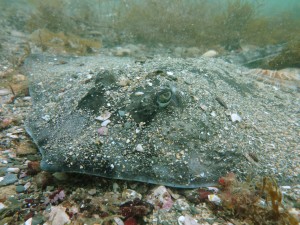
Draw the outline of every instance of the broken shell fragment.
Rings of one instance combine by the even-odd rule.
[[[106,120],[102,122],[101,125],[102,127],[106,127],[111,121],[110,120]]]
[[[143,152],[144,150],[141,144],[139,144],[136,146],[136,150],[140,152]]]
[[[135,96],[139,96],[144,95],[144,92],[138,91],[139,92],[135,92]]]
[[[231,114],[231,118],[232,122],[241,122],[242,120],[242,119],[238,114],[234,113],[235,114]]]
[[[101,113],[102,114],[94,119],[101,121],[104,121],[110,118],[111,114],[109,111],[103,111],[105,112]]]

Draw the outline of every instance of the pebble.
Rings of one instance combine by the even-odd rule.
[[[114,217],[114,220],[117,225],[124,225],[124,223],[120,218],[116,217]]]
[[[24,99],[22,100],[27,101],[31,101],[31,97],[30,96],[26,96],[22,98]]]
[[[0,187],[0,199],[3,199],[8,198],[8,197],[16,194],[16,189],[15,185],[7,185],[9,186]]]
[[[113,183],[113,191],[114,193],[118,193],[120,189],[119,185],[117,183]]]
[[[29,183],[28,181],[24,186],[25,190],[27,190],[31,185],[30,181]]]
[[[122,198],[127,201],[128,200],[133,200],[137,198],[140,199],[142,199],[142,195],[134,190],[130,189],[125,189],[122,193]]]
[[[45,213],[45,218],[46,217],[48,217],[48,221],[46,221],[51,223],[49,224],[62,225],[69,224],[71,222],[69,216],[65,213],[66,208],[61,206],[51,206],[51,210],[50,213]]]
[[[24,141],[26,142],[21,142],[21,143],[18,147],[16,152],[18,156],[23,156],[32,154],[36,154],[37,153],[37,149],[34,144],[30,143],[32,142],[28,142]]]
[[[120,117],[124,117],[126,113],[125,111],[119,110],[118,113]]]
[[[32,216],[32,225],[36,225],[43,224],[44,220],[43,216],[39,214],[36,214],[36,216],[35,214],[33,218]]]
[[[0,89],[0,96],[4,96],[9,94],[12,92],[8,89]]]
[[[204,111],[207,111],[208,107],[206,105],[200,104],[200,108]]]
[[[91,195],[95,195],[97,191],[94,187],[93,189],[88,190],[88,194]]]
[[[130,84],[130,80],[128,78],[124,77],[122,77],[121,79],[120,77],[119,84],[118,82],[119,86],[123,86],[124,87],[129,85]]]
[[[33,221],[32,217],[30,218],[29,219],[25,221],[24,225],[32,225],[32,219]]]
[[[177,199],[174,204],[174,207],[178,210],[182,211],[186,211],[190,209],[190,207],[188,203],[183,199]]]
[[[197,221],[190,216],[188,215],[184,215],[186,216],[180,216],[178,219],[178,224],[181,225],[199,225],[199,223],[197,223]]]
[[[20,171],[20,169],[18,168],[9,168],[8,167],[7,172],[15,173],[19,173]]]
[[[7,174],[7,176],[6,174],[0,182],[0,186],[4,186],[15,183],[18,179],[16,174]]]
[[[157,208],[161,208],[166,210],[170,210],[173,205],[173,201],[165,186],[160,186],[156,188],[155,188],[149,196],[147,196],[147,202],[151,203],[152,204]]]
[[[11,133],[7,133],[6,136],[11,138],[14,139],[18,139],[19,138],[18,135],[15,135]]]
[[[25,189],[23,185],[20,185],[16,186],[16,191],[17,193],[21,193],[25,191]]]
[[[5,208],[7,207],[1,202],[0,203],[0,211]]]
[[[218,55],[218,52],[214,50],[210,50],[206,52],[201,56],[206,57],[214,57]]]
[[[108,134],[108,128],[103,126],[104,127],[99,128],[98,130],[98,134],[101,136],[107,136]]]

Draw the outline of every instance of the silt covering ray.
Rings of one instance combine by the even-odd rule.
[[[288,115],[281,110],[290,104],[291,99],[296,100],[296,95],[280,91],[275,93],[282,99],[274,97],[274,89],[268,86],[264,87],[258,86],[253,79],[243,75],[244,68],[230,64],[218,59],[174,59],[166,58],[150,59],[141,64],[130,58],[120,58],[100,55],[84,57],[58,57],[34,55],[26,60],[24,70],[30,79],[30,94],[33,100],[33,108],[26,121],[26,129],[38,147],[42,155],[41,166],[43,170],[82,173],[117,179],[129,180],[189,188],[216,184],[219,177],[231,171],[240,177],[273,174],[283,180],[285,169],[280,177],[274,169],[276,161],[285,160],[277,158],[271,161],[270,152],[266,147],[275,138],[279,138],[281,130],[293,123],[293,115],[285,124],[281,118]],[[294,151],[294,146],[286,143],[286,151]],[[98,120],[99,116],[107,114],[111,117]],[[267,133],[273,128],[279,126],[278,131],[272,129],[272,136]],[[291,138],[298,136],[292,132]]]

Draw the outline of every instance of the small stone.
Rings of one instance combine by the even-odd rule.
[[[129,189],[127,189],[122,192],[122,197],[125,201],[137,199],[138,197],[138,199],[142,199],[142,195],[135,191],[136,190]]]
[[[29,219],[25,221],[24,225],[32,225],[32,219],[33,221],[32,217],[30,218]]]
[[[199,225],[199,223],[197,223],[197,221],[190,216],[188,215],[184,215],[186,216],[180,216],[178,219],[178,224],[181,225]]]
[[[212,113],[211,111],[211,116],[214,117],[216,117],[216,112],[214,110]]]
[[[125,77],[121,77],[118,83],[120,85],[118,86],[123,86],[124,87],[129,85],[130,84],[130,80],[129,79]]]
[[[124,117],[126,112],[121,110],[119,110],[118,113],[120,117]]]
[[[27,190],[31,185],[30,181],[29,183],[28,181],[24,186],[25,190]]]
[[[0,213],[1,211],[1,210],[7,207],[8,206],[5,206],[1,201],[0,203]]]
[[[203,111],[205,111],[209,108],[205,105],[201,104],[200,107]]]
[[[117,225],[124,225],[124,223],[120,218],[116,217],[114,217],[114,220]]]
[[[22,98],[24,99],[22,100],[27,101],[31,101],[31,97],[30,96],[26,96]]]
[[[32,154],[36,154],[37,153],[37,149],[33,143],[31,142],[23,141],[25,142],[21,142],[21,143],[18,147],[16,152],[17,154],[17,156],[23,156]]]
[[[21,193],[25,191],[25,189],[23,185],[20,185],[16,186],[16,191],[17,193]]]
[[[8,167],[7,172],[15,173],[19,173],[20,171],[20,169],[18,168],[9,168]]]
[[[101,136],[107,136],[108,134],[108,128],[106,127],[102,127],[98,129],[98,134]]]
[[[8,198],[8,197],[16,194],[16,186],[14,185],[7,185],[9,186],[0,187],[0,199],[3,199]]]
[[[119,186],[117,183],[113,183],[113,189],[114,193],[120,192],[119,191],[120,187]]]
[[[88,194],[91,195],[95,195],[97,191],[94,187],[93,189],[88,190]]]
[[[12,92],[8,89],[0,89],[0,96],[3,96],[8,95]]]
[[[188,211],[190,208],[189,204],[183,199],[177,199],[174,204],[174,207],[179,210],[182,211]]]
[[[140,152],[143,152],[144,150],[141,144],[139,144],[136,146],[136,150]]]
[[[50,210],[49,214],[47,210],[45,210],[45,214],[44,216],[49,219],[48,220],[49,224],[62,225],[69,224],[71,222],[69,217],[67,213],[66,215],[66,208],[61,206],[51,206],[51,212]]]
[[[201,56],[206,57],[214,57],[218,55],[218,52],[214,50],[210,50],[206,52]]]
[[[4,186],[15,183],[18,179],[16,174],[8,174],[4,176],[2,181],[0,182],[0,186]]]
[[[155,206],[155,208],[161,208],[166,210],[170,210],[173,204],[173,202],[171,196],[168,192],[165,186],[160,186],[158,187],[151,191],[153,192],[146,198],[148,199],[147,201]]]
[[[35,214],[32,218],[32,225],[36,225],[43,224],[44,220],[43,216],[40,214]]]

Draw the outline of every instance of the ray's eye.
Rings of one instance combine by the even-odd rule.
[[[161,91],[157,94],[157,97],[156,101],[159,106],[160,107],[162,108],[167,106],[170,102],[172,98],[172,94],[173,94],[171,90],[170,89],[166,89]]]

